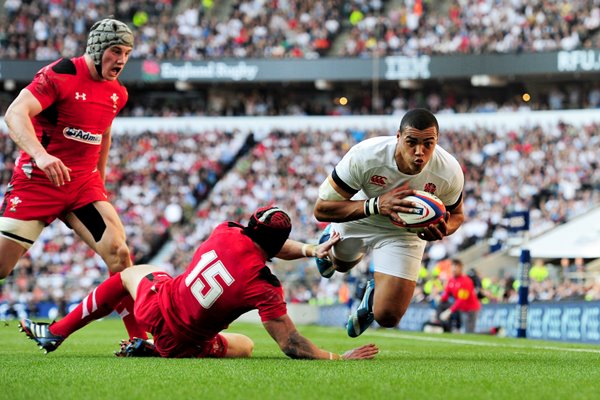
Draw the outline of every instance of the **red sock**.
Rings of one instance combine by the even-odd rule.
[[[144,340],[148,339],[147,333],[144,329],[140,327],[135,317],[133,312],[134,308],[134,303],[133,298],[129,295],[125,296],[115,308],[115,310],[120,315],[122,319],[130,339],[133,339],[134,337],[144,339]]]
[[[52,324],[50,330],[52,334],[66,337],[77,330],[83,327],[92,321],[103,317],[110,314],[114,310],[115,306],[119,303],[126,297],[131,298],[122,283],[120,273],[113,275],[103,282],[88,295],[83,300],[76,308],[59,321]]]

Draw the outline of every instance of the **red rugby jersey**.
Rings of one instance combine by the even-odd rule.
[[[160,299],[161,311],[168,327],[179,339],[198,343],[213,337],[244,313],[257,308],[262,321],[274,319],[287,313],[282,287],[279,281],[265,264],[266,257],[243,232],[238,224],[225,222],[219,225],[205,242],[196,251],[190,264],[183,274],[168,282],[160,290]]]
[[[32,119],[33,124],[38,138],[48,153],[60,159],[68,167],[72,169],[71,175],[74,177],[92,172],[97,166],[103,135],[111,125],[115,117],[128,101],[128,91],[119,81],[98,81],[93,79],[83,56],[75,58],[59,60],[41,69],[26,88],[33,94],[42,105],[43,111]],[[22,150],[18,166],[31,162],[31,158]],[[40,169],[34,168],[32,175],[46,177]]]

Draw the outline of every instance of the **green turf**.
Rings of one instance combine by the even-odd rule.
[[[392,330],[370,330],[357,339],[349,339],[342,328],[300,327],[300,331],[322,348],[340,352],[363,343],[375,342],[382,350],[375,360],[358,362],[289,360],[259,325],[235,324],[230,331],[248,334],[255,342],[255,354],[252,359],[236,360],[221,360],[121,359],[112,355],[124,333],[121,322],[113,318],[94,323],[70,337],[56,352],[45,355],[18,330],[16,320],[0,324],[0,399],[211,399],[288,399],[458,399],[600,399],[600,347],[473,335],[429,335]]]

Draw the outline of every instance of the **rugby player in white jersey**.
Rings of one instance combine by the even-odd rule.
[[[331,249],[327,258],[317,259],[317,265],[322,276],[329,278],[335,271],[347,272],[363,258],[366,252],[371,252],[374,269],[374,279],[369,281],[362,301],[356,311],[350,316],[347,326],[348,336],[356,337],[363,333],[374,320],[382,327],[396,327],[409,305],[414,291],[425,248],[426,242],[440,240],[456,231],[463,222],[463,199],[464,175],[458,161],[449,153],[438,145],[439,125],[434,115],[426,109],[413,109],[406,113],[395,136],[376,137],[362,141],[351,148],[320,187],[318,200],[315,205],[314,214],[319,221],[331,222],[323,232],[320,242],[326,241],[333,232],[339,232],[342,239]],[[442,200],[447,210],[446,218],[434,225],[430,225],[417,234],[401,227],[405,224],[396,212],[413,213],[415,204],[404,197],[414,194],[416,190],[423,190],[433,194]]]

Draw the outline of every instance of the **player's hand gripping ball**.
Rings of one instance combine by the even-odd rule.
[[[395,224],[412,232],[417,233],[423,230],[423,228],[433,224],[437,224],[440,220],[444,218],[446,214],[446,210],[445,206],[439,198],[432,194],[424,191],[416,191],[416,195],[407,196],[405,199],[416,203],[415,212],[413,213],[408,213],[398,212],[398,216],[406,223],[404,226],[399,225],[392,221]]]

